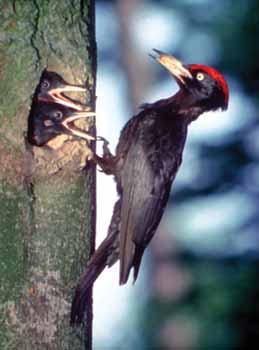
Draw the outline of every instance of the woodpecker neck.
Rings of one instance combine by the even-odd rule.
[[[188,123],[188,124],[197,119],[204,111],[202,107],[195,104],[195,102],[192,95],[188,93],[188,91],[181,89],[175,95],[168,99],[169,105],[173,107],[172,108],[175,114],[180,117],[185,119]]]
[[[163,99],[157,101],[153,103],[142,105],[142,108],[147,109],[152,109],[161,111],[160,115],[175,119],[178,118],[182,118],[188,124],[197,119],[204,111],[201,106],[195,106],[192,96],[186,91],[181,89],[173,96]]]
[[[170,118],[182,118],[188,124],[197,119],[204,111],[201,106],[195,106],[195,102],[190,94],[186,90],[181,89],[174,95],[168,98],[162,99],[150,104],[144,104],[140,107],[144,109],[149,109],[153,110],[160,111],[159,115],[163,117]]]

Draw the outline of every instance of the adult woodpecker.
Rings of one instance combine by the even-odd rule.
[[[153,58],[167,69],[177,82],[180,89],[174,96],[144,106],[141,112],[128,121],[121,133],[115,156],[111,155],[104,143],[105,151],[103,157],[93,157],[105,173],[114,175],[117,186],[119,198],[115,205],[107,237],[92,256],[89,262],[76,290],[72,305],[71,316],[71,324],[78,324],[82,321],[86,304],[88,292],[96,279],[106,266],[109,267],[119,260],[120,266],[119,284],[126,284],[130,271],[133,267],[135,281],[137,277],[143,253],[155,233],[162,216],[169,197],[171,186],[182,160],[182,155],[186,139],[188,125],[199,117],[204,112],[220,109],[227,110],[229,95],[228,85],[222,74],[213,68],[198,64],[185,65],[174,57],[156,50],[157,56]]]
[[[86,106],[76,101],[71,99],[64,95],[65,92],[85,92],[86,88],[82,86],[67,83],[61,76],[54,72],[48,71],[45,69],[42,74],[38,85],[35,91],[28,120],[28,141],[32,144],[38,146],[42,146],[58,135],[63,134],[68,134],[81,137],[89,141],[95,139],[94,137],[74,126],[74,122],[79,119],[95,116],[95,112],[90,112]]]

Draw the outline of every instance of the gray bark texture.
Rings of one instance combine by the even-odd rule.
[[[0,350],[42,350],[91,349],[91,341],[92,311],[90,302],[84,324],[80,329],[72,329],[69,324],[70,307],[74,289],[88,258],[94,248],[95,224],[95,167],[86,161],[89,150],[85,141],[77,140],[69,136],[59,136],[50,142],[50,147],[31,147],[26,141],[27,120],[33,93],[44,68],[54,71],[61,75],[70,83],[83,84],[87,81],[88,91],[86,95],[73,97],[87,103],[90,111],[95,109],[95,100],[96,50],[94,22],[94,0],[34,0],[22,1],[0,0],[0,250]],[[95,122],[93,118],[77,125],[95,134]]]

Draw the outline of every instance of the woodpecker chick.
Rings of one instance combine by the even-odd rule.
[[[75,135],[90,141],[95,139],[94,137],[83,132],[74,126],[75,121],[83,118],[87,118],[91,115],[96,115],[93,113],[80,111],[55,103],[50,103],[38,102],[33,105],[29,116],[28,141],[32,144],[38,146],[42,146],[55,137],[60,134]]]
[[[59,103],[65,106],[79,110],[86,110],[84,105],[65,96],[64,93],[69,92],[85,92],[86,88],[82,85],[78,85],[70,84],[63,79],[60,75],[56,73],[45,69],[42,74],[38,85],[35,91],[34,97],[39,101],[44,102],[52,102]]]
[[[38,146],[42,146],[58,135],[65,134],[73,135],[81,137],[89,141],[95,140],[95,138],[82,130],[80,130],[74,126],[74,121],[83,118],[95,116],[96,112],[90,112],[86,106],[65,96],[63,92],[69,92],[73,91],[78,92],[86,92],[86,87],[75,85],[67,83],[61,76],[54,72],[44,70],[34,94],[31,108],[28,120],[28,141],[32,144]]]
[[[91,258],[76,290],[72,305],[71,316],[71,324],[78,324],[82,322],[83,317],[86,306],[88,292],[96,279],[106,266],[110,267],[119,259],[120,269],[119,284],[126,284],[131,269],[134,269],[134,282],[137,278],[143,253],[156,231],[162,217],[169,196],[172,183],[182,161],[182,156],[187,135],[187,126],[204,112],[219,109],[226,110],[228,105],[229,93],[227,83],[222,74],[213,68],[198,64],[185,65],[174,57],[158,50],[154,50],[157,55],[152,57],[167,69],[179,85],[179,91],[173,96],[144,106],[142,111],[128,121],[121,133],[115,156],[111,155],[107,149],[103,157],[94,156],[96,161],[106,174],[113,174],[116,182],[119,198],[115,205],[107,237],[101,244]]]

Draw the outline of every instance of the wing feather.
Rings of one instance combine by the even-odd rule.
[[[171,182],[163,176],[163,166],[162,161],[158,168],[161,173],[157,176],[159,174],[154,174],[154,169],[151,165],[150,160],[144,147],[140,142],[137,142],[131,146],[124,164],[122,178],[122,200],[121,217],[122,219],[120,233],[120,284],[126,283],[132,266],[137,270],[139,266],[144,249],[153,236],[162,216],[164,207],[167,201],[169,195]]]
[[[149,109],[143,111],[137,116],[131,119],[122,131],[120,140],[116,152],[120,160],[120,170],[117,179],[118,187],[121,191],[121,224],[119,238],[120,236],[120,284],[126,283],[129,275],[130,269],[134,268],[134,275],[136,280],[142,256],[145,248],[152,238],[162,217],[164,209],[168,199],[172,182],[181,163],[183,149],[187,133],[187,125],[177,120],[172,124],[171,119],[161,121],[160,115],[155,109],[151,111]]]

